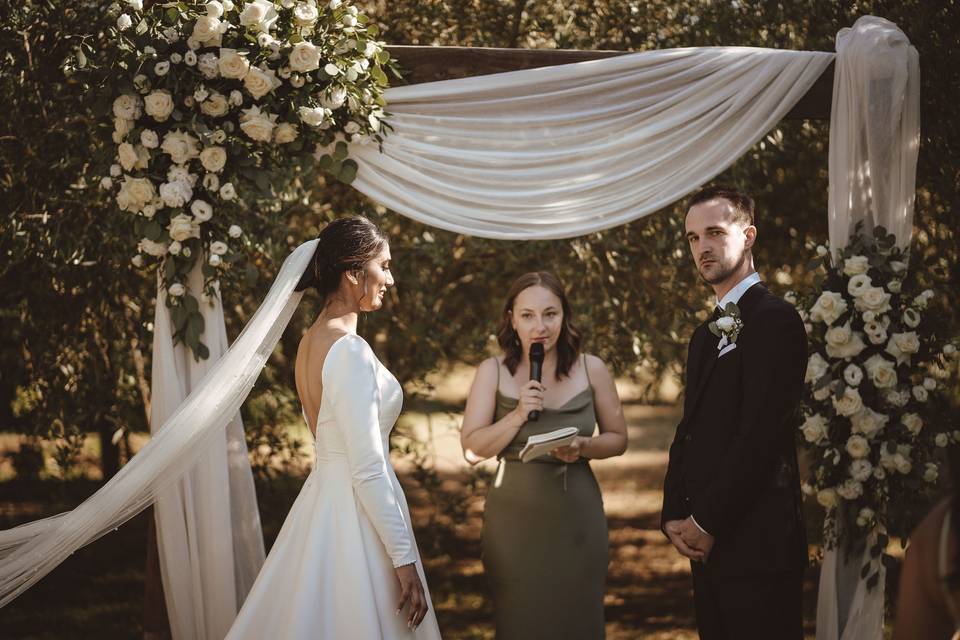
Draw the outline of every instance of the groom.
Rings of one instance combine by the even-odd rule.
[[[671,445],[665,481],[661,528],[679,552],[691,560],[698,632],[703,640],[802,639],[802,577],[807,558],[794,436],[806,362],[806,337],[803,322],[792,306],[767,291],[754,268],[752,252],[757,236],[752,198],[736,189],[717,186],[703,189],[691,198],[685,220],[687,240],[699,273],[713,289],[718,307],[711,319],[697,327],[689,345],[683,417]]]

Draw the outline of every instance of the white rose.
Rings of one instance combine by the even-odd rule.
[[[208,15],[199,17],[194,25],[192,36],[195,40],[208,46],[219,46],[220,44],[223,31],[221,22],[218,17]]]
[[[243,80],[244,87],[253,98],[258,100],[273,90],[281,84],[279,79],[277,79],[274,70],[264,67],[251,67]]]
[[[124,137],[133,130],[134,126],[134,122],[132,120],[128,120],[120,118],[115,118],[114,121],[115,132],[122,137]]]
[[[113,181],[110,176],[106,176],[101,179],[99,184],[101,189],[108,190],[112,189],[113,185]]]
[[[892,334],[886,348],[886,352],[895,358],[898,364],[909,363],[911,355],[919,352],[920,344],[918,336],[914,330],[909,332],[897,333]]]
[[[854,500],[862,495],[863,491],[862,483],[854,479],[847,479],[842,485],[837,488],[837,492],[839,495],[847,500]]]
[[[333,63],[329,63],[324,66],[324,71],[328,76],[333,77],[339,74],[340,72],[339,68]]]
[[[211,243],[210,248],[211,253],[218,255],[225,255],[228,250],[227,244],[221,241],[215,241]]]
[[[819,379],[828,371],[829,367],[828,363],[820,354],[815,352],[809,357],[805,377],[805,383],[811,383]]]
[[[167,244],[155,242],[147,238],[142,238],[138,245],[138,250],[148,255],[156,257],[161,257],[167,253]]]
[[[864,482],[869,479],[873,472],[873,466],[870,461],[864,458],[857,458],[851,463],[849,468],[850,476],[857,481]]]
[[[190,208],[194,218],[198,222],[206,222],[212,218],[213,212],[211,205],[203,200],[194,200],[191,204]]]
[[[168,288],[168,292],[170,296],[177,297],[183,296],[186,292],[186,288],[180,283],[174,283]]]
[[[239,226],[234,224],[229,227],[228,232],[229,237],[234,238],[234,239],[239,238],[242,234],[242,230]]]
[[[125,176],[117,196],[117,203],[119,208],[124,211],[137,212],[153,200],[156,195],[156,191],[152,182],[146,178],[133,178]]]
[[[818,443],[824,440],[828,434],[828,426],[826,420],[819,413],[808,417],[800,427],[806,441],[813,443]]]
[[[135,11],[142,11],[143,7],[143,0],[127,0],[127,4]]]
[[[120,177],[122,174],[122,168],[117,164],[112,164],[109,171],[112,177]]]
[[[208,262],[210,266],[217,267],[221,265],[222,259],[220,255],[213,254],[208,258]]]
[[[356,26],[358,20],[354,16],[350,15],[343,16],[343,23],[346,27],[351,28]]]
[[[864,367],[871,381],[877,389],[887,389],[896,387],[898,381],[894,364],[879,354],[875,354],[864,362]]]
[[[124,143],[118,146],[118,160],[124,170],[131,171],[137,163],[138,157],[133,145],[129,143]]]
[[[118,30],[123,31],[131,27],[132,25],[132,20],[129,15],[125,14],[121,14],[118,18],[116,23]]]
[[[851,330],[850,323],[848,322],[842,326],[832,326],[825,334],[826,349],[827,355],[833,358],[845,358],[857,356],[866,346],[863,341],[860,334]]]
[[[848,276],[853,276],[866,273],[869,268],[869,261],[868,257],[862,255],[858,255],[847,259],[844,262],[843,273]]]
[[[871,287],[872,281],[868,275],[864,274],[857,274],[859,275],[852,276],[848,282],[848,293],[855,298],[862,294],[862,292]]]
[[[115,99],[113,103],[113,115],[117,118],[133,121],[139,118],[142,114],[142,102],[139,96],[132,94],[122,94]]]
[[[154,90],[144,98],[145,108],[146,113],[157,121],[162,122],[166,121],[174,109],[174,102],[172,96],[168,90]]]
[[[270,0],[255,0],[252,2],[248,2],[245,6],[239,17],[240,24],[250,29],[254,29],[264,32],[268,32],[273,26],[279,15],[273,4]]]
[[[880,430],[884,428],[889,419],[889,416],[878,413],[869,408],[865,408],[851,417],[852,429],[853,433],[861,433],[870,438]]]
[[[813,396],[815,400],[819,401],[823,401],[830,397],[833,392],[835,388],[836,383],[835,382],[828,385],[817,389],[813,392]]]
[[[170,243],[168,250],[171,254],[175,255],[179,255],[182,249],[181,243],[177,241],[174,241]]]
[[[227,154],[225,148],[220,146],[211,146],[204,149],[199,155],[201,163],[208,172],[218,173],[224,169],[227,158]]]
[[[928,391],[933,391],[936,389],[937,385],[936,381],[933,378],[927,377],[923,379],[923,387]]]
[[[162,183],[159,188],[159,192],[163,202],[167,206],[176,208],[184,206],[192,197],[192,189],[189,183],[181,181]]]
[[[900,453],[898,453],[893,456],[893,464],[897,471],[904,475],[909,474],[912,469],[912,463],[906,456]]]
[[[226,133],[222,130],[215,130],[210,139],[212,143],[218,144],[224,142],[226,139]]]
[[[913,397],[919,402],[926,402],[928,398],[928,392],[924,387],[920,386],[914,386],[912,389]]]
[[[299,109],[299,114],[302,121],[308,125],[313,126],[318,126],[324,121],[326,114],[325,110],[320,107],[313,107],[315,108],[301,106]]]
[[[295,125],[284,122],[277,126],[274,135],[274,141],[279,144],[286,144],[295,141],[298,136],[298,131]]]
[[[874,517],[875,514],[873,510],[867,507],[863,507],[858,514],[856,521],[859,526],[864,527],[868,526]]]
[[[179,214],[171,219],[168,228],[169,234],[172,239],[182,242],[192,237],[199,237],[199,224],[193,220],[191,216],[184,214]]]
[[[219,178],[216,174],[212,173],[206,173],[203,179],[203,187],[207,190],[211,192],[216,192],[219,188]]]
[[[143,146],[148,149],[153,149],[159,147],[159,139],[157,133],[149,129],[141,130],[140,141]]]
[[[910,433],[912,436],[918,436],[923,426],[923,420],[917,413],[905,413],[901,418],[901,422]]]
[[[736,323],[734,318],[727,316],[722,316],[716,321],[716,325],[719,330],[725,333],[732,331],[735,327]]]
[[[832,402],[834,407],[838,414],[849,417],[859,412],[863,407],[862,399],[858,390],[848,386],[844,391],[842,395],[833,397]]]
[[[161,146],[162,151],[170,156],[173,162],[180,164],[186,163],[198,156],[200,152],[199,147],[199,141],[188,133],[179,130],[166,133]]]
[[[949,443],[949,438],[946,433],[938,433],[935,438],[935,442],[936,446],[941,448],[946,447]]]
[[[241,92],[237,90],[232,90],[229,96],[228,101],[230,105],[235,106],[241,106],[243,103],[243,97]]]
[[[885,397],[886,401],[893,406],[902,407],[906,405],[909,401],[910,395],[909,391],[903,390],[900,391],[894,390],[887,393]]]
[[[211,0],[204,5],[208,14],[206,15],[216,18],[221,18],[224,13],[224,5],[217,0]]]
[[[855,300],[855,305],[859,311],[871,310],[877,313],[885,313],[891,309],[890,300],[892,295],[879,287],[866,287]]]
[[[219,192],[221,199],[228,201],[233,200],[236,196],[236,192],[234,187],[231,182],[227,182],[220,187]]]
[[[208,99],[202,102],[201,107],[201,111],[205,114],[214,117],[220,117],[224,115],[229,111],[229,107],[227,99],[224,95],[214,92]]]
[[[924,481],[931,483],[936,483],[938,479],[939,469],[936,463],[926,463],[923,476]]]
[[[219,57],[218,64],[220,74],[225,78],[242,80],[246,75],[250,68],[250,64],[246,57],[239,54],[236,49],[222,48],[219,51]]]
[[[310,42],[302,41],[295,44],[289,56],[289,65],[292,70],[304,73],[313,71],[319,68],[320,62],[320,50]]]
[[[259,108],[255,106],[248,109],[243,110],[243,114],[240,119],[241,123],[240,128],[247,136],[256,141],[265,142],[271,142],[277,116],[265,112],[261,112]]]
[[[357,122],[353,121],[348,121],[344,127],[344,132],[348,134],[354,134],[359,132],[361,128]]]
[[[844,378],[847,383],[852,386],[858,386],[863,378],[863,372],[856,364],[849,364],[844,370]]]
[[[143,266],[144,263],[142,255],[138,254],[131,258],[131,262],[134,266],[139,268]]]
[[[188,167],[181,165],[173,165],[168,169],[167,176],[167,182],[173,182],[180,181],[188,183],[190,187],[196,186],[197,176],[189,171]]]
[[[315,23],[319,16],[318,11],[315,4],[302,2],[296,5],[293,12],[294,22],[297,26],[304,27],[310,27]]]
[[[822,489],[817,494],[817,500],[820,505],[827,509],[831,509],[836,507],[838,501],[837,496],[837,492],[833,489]]]

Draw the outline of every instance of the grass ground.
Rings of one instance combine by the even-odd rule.
[[[607,637],[611,640],[696,638],[688,563],[670,547],[658,529],[662,479],[667,461],[667,449],[679,416],[675,406],[649,406],[629,401],[624,405],[629,427],[629,450],[621,457],[592,463],[603,492],[610,533],[611,553],[606,597]],[[402,458],[395,461],[407,491],[443,637],[449,640],[492,639],[492,613],[479,556],[484,487],[491,465],[468,471],[460,455],[456,431],[464,389],[463,372],[454,372],[425,399],[412,402],[401,419],[401,430],[430,443],[428,463],[436,470],[434,485],[421,483],[414,467]],[[0,637],[12,639],[110,638],[142,638],[142,619],[146,532],[149,514],[144,512],[116,531],[82,549],[0,612]],[[89,478],[66,482],[49,481],[28,485],[12,480],[0,483],[0,529],[70,508],[97,489],[97,481]],[[271,545],[304,477],[296,475],[257,484],[266,542]],[[806,578],[804,600],[806,633],[813,637],[817,571],[811,567]],[[0,451],[15,445],[13,436],[0,436]],[[624,385],[623,396],[629,399],[631,389]]]

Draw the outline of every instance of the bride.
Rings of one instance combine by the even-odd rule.
[[[227,638],[310,638],[349,639],[440,638],[416,545],[404,494],[390,463],[388,436],[402,408],[402,386],[380,362],[364,339],[356,334],[358,314],[380,309],[386,289],[393,285],[388,240],[372,222],[360,216],[333,220],[319,235],[316,251],[296,290],[315,289],[324,299],[324,309],[300,342],[295,365],[296,385],[307,423],[315,438],[316,460]]]

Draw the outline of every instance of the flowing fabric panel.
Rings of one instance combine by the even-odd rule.
[[[573,237],[605,229],[642,217],[678,200],[724,170],[776,125],[819,77],[835,56],[830,53],[735,47],[705,47],[645,52],[593,61],[393,88],[387,91],[390,131],[380,151],[374,144],[351,144],[350,152],[361,167],[353,186],[380,203],[423,223],[464,234],[501,239],[547,239]]]
[[[115,529],[151,504],[182,477],[205,454],[212,442],[224,439],[224,429],[234,418],[300,301],[302,294],[294,292],[295,285],[312,258],[317,242],[313,240],[301,245],[286,259],[273,285],[257,311],[231,347],[213,366],[145,446],[109,481],[89,498],[71,511],[0,532],[0,606],[5,605],[45,575],[76,550]]]

